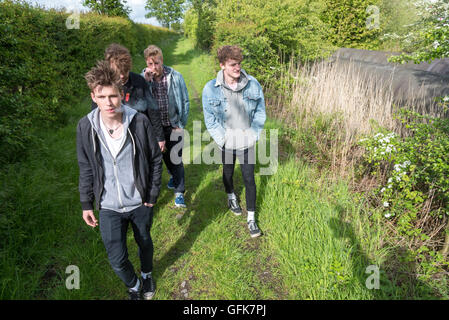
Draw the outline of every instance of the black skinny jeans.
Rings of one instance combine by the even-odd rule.
[[[223,176],[223,180],[226,193],[230,193],[234,192],[233,177],[236,158],[238,157],[245,187],[246,201],[247,211],[251,211],[255,212],[256,208],[256,187],[254,175],[255,167],[254,147],[249,149],[246,149],[238,155],[235,150],[222,150]]]
[[[121,213],[105,209],[100,209],[100,231],[104,245],[106,249],[109,261],[112,268],[117,275],[124,283],[128,288],[132,288],[137,283],[137,276],[131,263],[128,258],[127,241],[127,235],[128,225],[131,224],[134,234],[134,238],[138,245],[138,251],[141,264],[141,271],[145,273],[151,272],[153,268],[153,243],[150,233],[153,217],[153,207],[141,206],[127,213]]]

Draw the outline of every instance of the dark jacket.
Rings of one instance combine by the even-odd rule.
[[[127,138],[131,138],[133,145],[133,165],[132,169],[135,185],[142,198],[142,203],[151,203],[155,204],[160,191],[162,168],[162,154],[159,147],[152,127],[147,117],[140,113],[137,113],[130,122],[127,132]],[[100,210],[100,202],[103,190],[104,177],[103,164],[99,138],[96,131],[93,128],[87,116],[85,116],[79,122],[77,128],[77,155],[80,172],[79,181],[79,188],[81,205],[83,210],[92,210],[94,201],[96,205],[97,210]]]
[[[163,132],[159,109],[156,102],[153,98],[150,92],[149,85],[143,77],[133,72],[129,72],[129,77],[127,83],[123,86],[124,92],[124,98],[121,103],[125,104],[139,112],[147,115],[155,131],[156,135],[158,141],[164,141],[165,137]],[[93,110],[98,106],[93,100],[90,108]]]

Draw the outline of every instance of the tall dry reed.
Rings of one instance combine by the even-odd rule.
[[[284,94],[275,94],[274,98],[270,99],[270,111],[272,116],[282,119],[290,127],[303,132],[316,129],[314,124],[318,116],[327,119],[325,130],[321,132],[315,132],[315,138],[316,150],[327,153],[328,157],[324,157],[333,172],[339,175],[351,174],[355,163],[362,154],[362,150],[357,147],[357,141],[363,136],[371,133],[379,126],[403,135],[407,134],[404,126],[394,117],[399,108],[394,98],[392,76],[381,77],[368,73],[360,64],[337,60],[332,62],[324,61],[294,67],[292,63],[280,78],[281,88],[284,88]],[[435,115],[439,112],[435,106],[426,106],[423,100],[424,90],[412,93],[410,88],[409,100],[401,101],[401,105],[421,113],[425,110],[427,114]],[[301,141],[296,141],[301,149]]]

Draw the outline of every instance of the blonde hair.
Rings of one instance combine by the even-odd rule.
[[[161,49],[155,45],[149,45],[144,51],[144,58],[146,59],[149,57],[159,56],[162,58],[163,58],[163,54]]]

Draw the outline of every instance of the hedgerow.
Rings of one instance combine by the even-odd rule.
[[[6,163],[22,158],[36,140],[34,131],[38,128],[63,125],[66,120],[66,112],[80,96],[86,95],[86,87],[83,75],[96,61],[102,58],[105,47],[112,42],[117,42],[129,48],[132,54],[142,51],[151,42],[158,42],[172,33],[166,29],[136,24],[125,18],[114,18],[91,14],[81,14],[79,28],[67,29],[66,22],[71,13],[67,13],[61,10],[46,10],[34,7],[22,1],[9,1],[0,1],[0,71],[0,147],[2,151],[0,155],[0,163]]]

